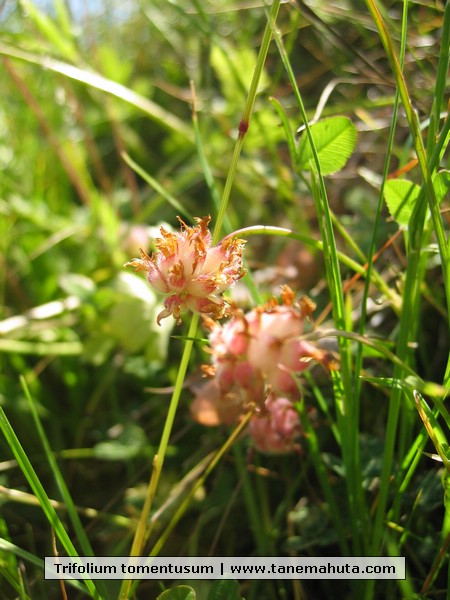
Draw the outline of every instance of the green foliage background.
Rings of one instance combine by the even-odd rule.
[[[171,319],[155,325],[162,302],[141,277],[121,268],[143,246],[147,251],[161,224],[177,227],[176,219],[217,214],[248,89],[267,19],[263,3],[138,0],[131,2],[3,2],[1,6],[0,201],[0,405],[78,551],[84,548],[35,422],[40,421],[95,555],[128,555],[179,364],[187,326],[175,327]],[[422,177],[415,160],[414,138],[402,108],[393,137],[389,138],[398,85],[367,5],[352,2],[284,2],[276,24],[309,121],[345,115],[359,133],[351,159],[324,171],[344,290],[346,332],[375,341],[375,346],[350,344],[352,395],[358,406],[358,456],[353,473],[343,457],[335,401],[338,395],[329,374],[314,370],[303,384],[305,398],[317,413],[304,439],[302,455],[262,456],[241,438],[198,491],[164,547],[162,555],[341,555],[344,550],[406,555],[409,575],[406,583],[316,582],[243,582],[239,592],[247,598],[326,598],[337,593],[343,598],[443,598],[447,592],[449,523],[446,470],[448,417],[443,400],[449,354],[445,272],[432,219],[427,216],[423,230],[414,226]],[[305,243],[276,236],[249,237],[245,258],[251,275],[233,292],[244,307],[263,300],[287,283],[299,294],[309,293],[324,314],[323,328],[337,327],[327,306],[333,294],[322,214],[315,203],[314,177],[308,173],[311,154],[294,89],[275,41],[271,43],[224,223],[224,234],[254,224],[294,229]],[[404,77],[422,129],[429,161],[440,142],[433,183],[446,231],[449,181],[447,89],[449,7],[441,3],[409,2],[405,29],[401,2],[385,2],[380,8],[396,49],[404,46]],[[42,582],[42,557],[53,554],[50,525],[4,436],[0,440],[0,598],[60,598],[59,583]],[[191,421],[189,405],[201,363],[209,360],[201,342],[194,349],[156,501],[155,542],[204,468],[204,460],[227,440],[230,431],[203,428]],[[420,235],[415,295],[404,289],[417,231]],[[437,438],[429,440],[413,401],[415,388],[430,402],[422,407]],[[375,263],[369,289],[362,279],[346,284],[386,244]],[[396,352],[405,309],[412,317],[404,356]],[[136,590],[136,598],[155,598],[164,584],[144,581]],[[390,429],[394,390],[401,389],[400,425]],[[395,440],[392,464],[382,467],[386,440]],[[210,582],[191,582],[199,599],[207,598]],[[105,582],[104,597],[117,597],[117,583]],[[380,481],[387,508],[377,520]],[[347,495],[360,486],[362,513],[355,512],[359,503]],[[70,598],[87,597],[83,591],[70,588]],[[365,294],[369,295],[368,314],[360,313]],[[382,476],[383,467],[393,474],[393,484]],[[429,458],[439,452],[444,463]]]

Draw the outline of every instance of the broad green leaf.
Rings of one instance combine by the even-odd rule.
[[[212,585],[208,594],[207,600],[241,600],[243,598],[239,592],[239,583],[235,580],[222,579],[224,580],[216,580]]]
[[[157,597],[157,600],[196,600],[196,594],[193,588],[185,585],[181,585],[165,591]]]
[[[419,186],[405,179],[393,179],[386,182],[384,190],[384,198],[392,218],[401,226],[407,226],[413,210],[415,203],[420,191]]]
[[[59,279],[59,284],[62,290],[69,295],[80,299],[85,302],[91,298],[96,289],[96,284],[92,279],[82,274],[76,273],[65,273]]]
[[[113,461],[125,461],[140,456],[151,456],[152,448],[148,445],[146,436],[142,428],[133,424],[125,424],[116,439],[99,442],[94,447],[94,456],[100,460]]]
[[[355,147],[357,139],[357,131],[355,126],[349,118],[345,117],[332,117],[320,121],[309,128],[311,132],[317,152],[320,164],[322,175],[330,175],[340,170],[345,166]],[[306,132],[303,132],[298,148],[298,168],[301,170],[308,170],[315,169],[313,154],[311,146]]]

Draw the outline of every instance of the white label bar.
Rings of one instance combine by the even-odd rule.
[[[235,579],[240,580],[259,579],[405,579],[405,557],[323,557],[319,558],[303,557],[83,557],[47,557],[45,559],[45,579],[153,579],[157,580],[208,579]]]

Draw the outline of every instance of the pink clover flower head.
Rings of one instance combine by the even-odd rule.
[[[234,363],[225,363],[220,366],[213,377],[204,384],[194,389],[195,397],[191,405],[191,414],[197,422],[206,426],[216,426],[221,424],[230,425],[239,421],[242,415],[256,404],[261,406],[264,400],[264,383],[260,373],[254,370],[248,363],[242,362]]]
[[[210,350],[213,356],[213,363],[216,364],[225,359],[237,359],[246,355],[250,340],[248,328],[248,322],[240,310],[234,310],[232,318],[222,326],[221,324],[210,319],[204,319],[204,324],[210,331],[209,338],[210,346]]]
[[[257,408],[264,414],[264,405],[269,397],[282,397],[295,402],[301,397],[296,375],[304,371],[312,360],[319,362],[330,368],[336,368],[329,354],[303,339],[305,319],[309,318],[315,307],[311,300],[305,297],[296,302],[292,291],[286,286],[282,292],[282,304],[278,303],[275,299],[245,314],[235,308],[232,318],[223,325],[209,318],[204,318],[204,324],[210,331],[209,339],[210,343],[211,364],[202,368],[211,379],[195,390],[196,396],[192,405],[192,413],[195,420],[205,425],[230,424],[237,421],[251,408]]]
[[[294,376],[308,368],[309,363],[314,359],[324,363],[326,354],[312,344],[301,339],[304,329],[304,323],[314,309],[314,305],[308,298],[302,298],[299,304],[295,303],[293,291],[285,285],[282,292],[282,302],[280,306],[274,298],[261,307],[257,307],[245,316],[247,322],[250,341],[248,346],[247,355],[249,362],[256,368],[261,370],[270,386],[279,393],[293,393],[298,388]]]
[[[134,266],[137,271],[145,271],[150,285],[157,291],[167,295],[164,305],[164,310],[160,312],[157,318],[158,325],[165,318],[171,315],[180,323],[182,313],[190,310],[203,315],[218,319],[228,313],[229,306],[221,294],[245,274],[242,262],[242,255],[245,241],[228,236],[216,245],[211,247],[212,237],[208,227],[211,217],[206,216],[202,218],[195,218],[197,225],[190,228],[178,217],[181,227],[180,232],[170,232],[160,227],[161,237],[155,240],[156,251],[150,256],[140,249],[140,258],[134,258],[123,266]]]
[[[299,445],[297,441],[302,432],[301,422],[297,411],[289,399],[284,397],[280,397],[270,394],[265,404],[265,408],[251,418],[249,425],[249,433],[253,441],[256,448],[263,453],[288,453],[299,449]]]
[[[236,310],[230,320],[222,325],[211,320],[205,320],[205,325],[212,331],[209,336],[212,356],[212,364],[217,367],[225,361],[246,360],[255,371],[259,371],[267,384],[276,392],[282,394],[296,394],[298,388],[295,375],[307,369],[313,359],[330,367],[330,362],[328,354],[302,338],[305,320],[309,318],[315,307],[312,301],[304,297],[297,303],[291,289],[286,286],[282,289],[281,305],[273,298],[264,305],[256,308],[245,314]]]

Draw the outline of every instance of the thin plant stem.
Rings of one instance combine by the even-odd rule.
[[[170,436],[172,429],[185,377],[187,370],[199,320],[199,315],[195,313],[192,317],[177,376],[163,431],[157,453],[154,458],[152,471],[144,503],[130,552],[130,556],[141,556],[144,546],[151,533],[153,523],[148,524],[150,513],[162,470]],[[131,580],[124,580],[121,587],[119,598],[124,600],[128,598],[131,586]]]
[[[318,251],[323,251],[324,247],[323,241],[315,239],[308,235],[287,228],[275,226],[258,225],[254,226],[245,227],[235,231],[227,237],[247,237],[257,235],[264,235],[284,237],[294,239],[303,243]],[[394,310],[399,311],[401,308],[401,299],[396,292],[389,287],[381,276],[376,270],[372,269],[370,274],[371,282],[375,284],[381,292],[388,297]],[[346,255],[343,252],[337,251],[337,256],[340,262],[353,270],[359,276],[366,277],[368,264],[362,265]]]
[[[201,476],[197,481],[173,516],[170,523],[166,528],[161,536],[150,551],[149,556],[158,556],[161,550],[168,538],[170,534],[183,515],[186,511],[199,488],[203,486],[206,480],[222,458],[230,449],[235,441],[247,425],[252,415],[251,410],[237,426],[220,449],[216,454]]]
[[[238,137],[235,146],[222,197],[221,203],[214,228],[212,240],[214,244],[219,241],[223,222],[237,168],[239,158],[250,123],[251,114],[252,114],[258,87],[262,72],[264,66],[272,36],[272,25],[276,20],[280,4],[280,0],[275,0],[272,5],[268,22],[265,29],[257,61],[250,85],[249,91],[243,113],[238,128]]]
[[[192,318],[177,377],[162,435],[158,451],[154,458],[152,472],[148,486],[145,500],[133,541],[130,553],[131,556],[140,556],[151,533],[153,523],[148,524],[149,517],[164,463],[165,456],[188,366],[199,321],[199,316],[195,313]],[[248,129],[251,115],[253,109],[259,82],[267,55],[271,37],[272,28],[270,20],[266,26],[261,46],[239,128],[239,134],[235,146],[212,237],[212,243],[215,244],[219,241],[227,207],[237,168],[238,161],[244,142],[245,135]],[[120,600],[126,600],[130,592],[132,580],[123,580],[119,596]],[[273,3],[270,15],[272,20],[276,19],[281,0],[277,0]]]
[[[347,475],[346,480],[349,502],[349,509],[354,533],[353,548],[356,555],[361,555],[362,546],[367,546],[367,534],[365,524],[368,516],[362,487],[359,448],[359,430],[357,422],[358,410],[352,394],[352,359],[348,340],[340,338],[338,342],[341,356],[341,370],[333,372],[335,404],[339,428],[342,434],[342,454]],[[323,249],[327,279],[333,307],[333,317],[337,328],[343,330],[346,326],[344,296],[332,217],[319,158],[309,123],[304,103],[291,65],[279,33],[272,22],[274,38],[291,84],[294,94],[305,128],[305,132],[310,145],[313,157],[310,173],[311,177],[310,183],[318,218],[318,222],[323,242]]]

